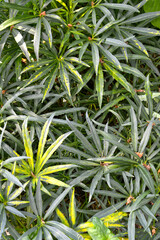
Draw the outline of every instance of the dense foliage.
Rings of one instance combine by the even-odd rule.
[[[27,0],[0,0],[0,157],[0,239],[7,240],[51,240],[55,239],[62,240],[107,240],[134,239],[156,240],[160,239],[160,102],[160,75],[159,71],[160,61],[160,32],[159,28],[160,10],[159,0]]]

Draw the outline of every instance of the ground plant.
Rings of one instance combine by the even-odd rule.
[[[160,240],[160,82],[160,0],[0,0],[0,239],[5,240],[138,240]]]

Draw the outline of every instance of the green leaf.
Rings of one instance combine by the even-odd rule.
[[[160,206],[159,205],[160,200],[160,196],[159,196],[154,203],[154,204],[151,209],[152,214],[155,216]],[[148,218],[147,229],[149,227],[153,219],[154,218],[150,217]]]
[[[92,154],[95,155],[95,154],[97,155],[96,151],[95,150],[88,140],[87,139],[71,122],[67,119],[68,124],[71,129],[73,130],[75,134],[79,139],[85,148],[86,149]]]
[[[46,33],[48,37],[49,45],[51,49],[52,47],[52,32],[51,27],[49,23],[46,18],[43,17],[42,19],[45,29]]]
[[[136,214],[138,218],[138,219],[140,222],[140,223],[147,232],[151,235],[151,232],[149,228],[147,228],[147,221],[144,214],[143,213],[140,209],[137,211],[136,210]]]
[[[103,96],[104,80],[104,77],[102,68],[101,64],[99,64],[98,71],[98,73],[96,77],[96,89],[98,96],[98,100],[99,106],[101,109]]]
[[[35,226],[33,227],[28,230],[22,235],[21,236],[21,237],[17,239],[19,240],[25,240],[25,237],[30,235],[32,233],[37,231],[37,226]],[[27,238],[27,240],[28,240],[28,239]]]
[[[100,60],[99,57],[99,51],[97,45],[93,42],[91,42],[92,55],[92,59],[94,66],[96,74],[97,75],[98,74],[99,60]]]
[[[42,240],[42,229],[40,228],[36,236],[36,239],[34,240]]]
[[[145,91],[148,105],[150,120],[153,116],[153,107],[152,94],[150,86],[149,75],[148,75],[145,82]]]
[[[6,42],[9,36],[10,32],[11,31],[7,31],[1,38],[0,45],[0,57],[1,59],[1,55]]]
[[[18,210],[15,208],[10,206],[6,206],[5,209],[14,214],[20,217],[27,218],[23,215],[25,214],[23,214]]]
[[[124,27],[124,26],[120,28],[128,30],[135,32],[133,33],[137,33],[145,36],[160,36],[160,31],[159,31],[155,29],[149,28],[135,27],[130,27],[132,26],[128,27]]]
[[[35,215],[38,216],[38,212],[34,197],[33,198],[32,186],[30,182],[29,189],[29,196],[30,206]]]
[[[144,5],[143,9],[144,7],[144,11],[150,14],[150,12],[154,12],[153,15],[154,13],[156,18],[157,17],[155,12],[158,11],[160,11],[160,1],[158,0],[150,0]],[[153,26],[160,28],[160,17],[157,18],[151,22]]]
[[[53,86],[54,83],[57,76],[58,70],[58,69],[56,66],[55,68],[51,73],[48,78],[45,82],[45,87],[43,93],[43,101],[44,101],[47,95]]]
[[[129,20],[123,21],[123,24],[134,23],[135,23],[146,20],[147,19],[148,20],[149,19],[153,19],[159,16],[160,16],[160,11],[156,11],[158,12],[152,12],[140,14],[139,15],[132,18],[127,19]]]
[[[38,180],[36,191],[36,204],[38,212],[40,217],[42,217],[42,215],[43,209],[41,208],[43,208],[42,203],[42,198],[40,186],[40,177]]]
[[[138,152],[143,153],[147,145],[151,134],[152,128],[152,122],[153,124],[152,120],[151,120],[146,129],[143,135],[142,139],[140,143]]]
[[[94,141],[96,147],[100,154],[102,153],[101,143],[99,137],[93,124],[88,115],[88,112],[86,112],[86,119],[91,133],[93,141]]]
[[[13,192],[11,192],[13,193],[9,195],[9,201],[16,199],[22,192],[23,190],[24,192],[25,187],[28,185],[29,181],[28,181],[24,184],[22,185],[24,186],[17,189]]]
[[[19,181],[17,177],[16,177],[8,171],[5,169],[1,170],[0,169],[0,173],[7,179],[11,182],[12,182],[18,186],[23,188],[23,186],[21,182]]]
[[[40,42],[41,28],[41,18],[39,18],[36,26],[34,37],[34,51],[38,62],[39,58],[39,50]]]
[[[128,222],[128,234],[129,240],[135,240],[135,229],[136,217],[136,213],[135,212],[131,212],[129,215]]]
[[[99,169],[98,171],[92,180],[90,187],[89,194],[89,202],[90,202],[94,193],[94,191],[98,183],[101,179],[103,175],[103,168]]]
[[[2,236],[3,232],[4,232],[7,221],[6,213],[4,209],[1,213],[0,218],[0,239]]]
[[[7,28],[8,27],[24,21],[25,20],[32,18],[28,15],[27,16],[23,15],[22,17],[13,17],[8,19],[0,25],[0,31],[1,31]]]
[[[117,140],[113,134],[106,133],[100,130],[99,129],[99,133],[103,135],[105,139],[114,145],[115,145],[122,150],[122,151],[130,154],[136,158],[139,159],[139,158],[135,152],[134,152],[129,148],[125,145],[121,143]]]
[[[117,97],[117,98],[112,100],[112,101],[108,103],[101,109],[97,112],[94,118],[94,119],[100,116],[102,113],[107,112],[108,108],[109,109],[121,101],[125,99],[125,97],[123,96],[119,96],[121,97]]]
[[[127,82],[126,78],[116,70],[110,66],[105,63],[103,65],[112,77],[122,85],[127,91],[132,92],[132,87],[129,82]]]
[[[144,182],[152,193],[155,194],[155,189],[154,184],[155,184],[153,179],[150,173],[149,172],[144,166],[140,165],[139,164],[138,169]]]
[[[146,81],[146,78],[143,73],[136,68],[129,66],[126,64],[121,64],[122,68],[124,71],[125,72],[126,72],[133,75],[133,76],[137,76],[139,78],[144,79],[142,80]]]
[[[70,62],[65,61],[64,64],[67,69],[68,67],[68,69],[76,78],[79,82],[83,84],[83,80],[82,77],[72,64],[68,63]]]
[[[70,191],[72,187],[69,187],[63,191],[51,204],[49,208],[47,210],[44,217],[44,220],[48,218],[50,216],[60,203],[65,197],[69,191]]]
[[[100,211],[93,216],[95,217],[102,218],[107,216],[115,212],[119,209],[123,207],[126,203],[126,200],[119,202],[113,205],[112,206]]]
[[[83,44],[81,48],[80,47],[79,56],[79,60],[81,61],[82,58],[89,44],[89,42],[85,42],[87,43]]]
[[[24,54],[28,60],[29,62],[30,60],[30,55],[27,48],[26,44],[23,39],[23,37],[19,31],[13,28],[12,31],[13,37],[14,35],[15,40],[18,44]]]
[[[52,236],[48,230],[47,228],[43,227],[43,229],[45,240],[53,240]]]
[[[70,35],[70,31],[67,31],[67,32],[64,36],[61,42],[61,44],[59,48],[59,53],[61,53],[61,52],[63,48],[63,47],[69,39]]]
[[[29,71],[36,68],[40,66],[46,65],[51,63],[53,60],[44,59],[46,60],[41,60],[38,62],[34,62],[30,64],[22,70],[21,74],[27,71]]]
[[[90,236],[91,236],[93,240],[104,240],[108,239],[109,240],[113,240],[113,239],[117,240],[120,238],[115,237],[115,235],[105,226],[101,220],[96,217],[93,217],[92,221],[94,226],[87,229],[88,232]]]
[[[122,10],[127,10],[131,12],[139,12],[139,10],[135,7],[132,6],[128,4],[124,4],[112,3],[104,3],[102,4],[108,8]]]
[[[132,47],[123,41],[117,39],[111,38],[106,38],[105,40],[105,44],[111,45],[119,47],[131,48]]]
[[[61,240],[70,240],[70,238],[66,236],[63,232],[64,231],[61,231],[57,228],[52,226],[46,225],[45,226],[52,234],[56,239]]]
[[[43,77],[52,69],[54,64],[50,64],[49,66],[45,66],[41,68],[31,75],[31,76],[26,82],[23,88],[36,81]]]
[[[17,4],[5,2],[1,2],[0,5],[0,9],[2,7],[3,8],[16,9],[16,10],[25,12],[25,11],[29,12],[27,11],[32,11],[32,9],[25,6],[22,6]]]
[[[131,135],[133,147],[133,149],[136,153],[137,152],[138,138],[138,131],[137,118],[133,108],[132,106],[130,110],[131,122]]]
[[[68,95],[71,96],[70,89],[69,77],[67,72],[66,68],[65,68],[63,63],[60,63],[60,77],[63,84],[68,92]]]
[[[130,211],[134,211],[138,209],[139,207],[140,202],[146,198],[146,197],[150,192],[151,191],[147,191],[139,195],[133,203],[131,207],[130,206]]]
[[[106,58],[116,66],[118,66],[116,67],[120,70],[122,70],[122,68],[120,62],[118,60],[113,54],[100,44],[99,45],[100,49]]]

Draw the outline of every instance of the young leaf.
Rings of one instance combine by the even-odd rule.
[[[24,145],[27,156],[29,157],[28,162],[32,172],[34,169],[34,164],[33,155],[32,146],[29,134],[27,127],[27,125],[28,119],[27,119],[23,122],[22,129],[22,133]]]

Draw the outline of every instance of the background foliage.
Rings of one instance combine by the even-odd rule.
[[[12,0],[8,1],[0,0],[0,153],[1,157],[0,174],[0,239],[37,240],[68,239],[81,240],[126,239],[133,240],[137,239],[154,240],[160,239],[160,166],[159,160],[160,154],[160,99],[159,85],[160,75],[159,71],[160,61],[159,19],[160,15],[159,0],[67,0]]]

